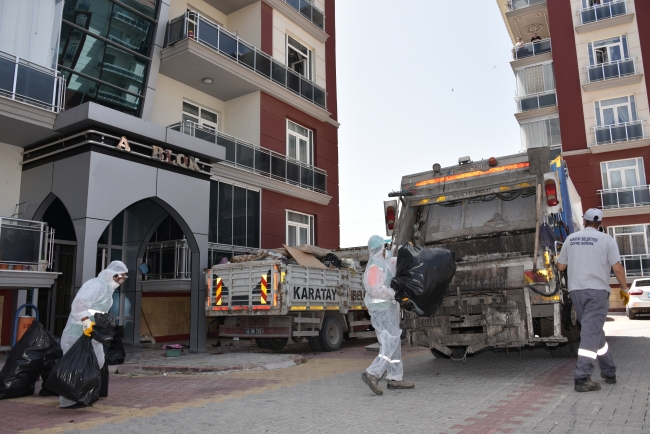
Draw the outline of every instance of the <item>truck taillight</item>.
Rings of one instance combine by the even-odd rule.
[[[643,294],[643,290],[639,289],[633,289],[628,292],[629,295],[634,295],[636,296],[641,295]]]
[[[390,206],[389,206],[386,211],[386,223],[389,230],[393,230],[394,229],[395,221],[395,211],[394,207]]]
[[[548,179],[545,183],[545,190],[547,198],[547,204],[552,207],[558,205],[559,203],[557,196],[557,188],[556,184],[554,180]]]

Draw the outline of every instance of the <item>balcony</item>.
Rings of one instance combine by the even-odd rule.
[[[327,172],[312,166],[273,151],[256,146],[225,134],[201,127],[192,122],[185,121],[169,126],[170,129],[226,147],[226,158],[220,164],[229,165],[245,171],[254,173],[263,177],[322,194],[327,194]]]
[[[161,66],[161,73],[225,101],[256,91],[263,90],[271,95],[296,106],[321,120],[326,120],[330,117],[326,110],[326,93],[324,89],[285,66],[220,26],[206,19],[196,12],[190,12],[168,22]],[[218,73],[219,70],[227,71],[228,75],[222,75],[207,87],[201,84],[206,75]],[[312,109],[307,104],[301,105],[303,100],[317,106]],[[233,68],[234,63],[244,68]]]
[[[148,33],[151,26],[151,24],[144,20],[135,18],[118,11],[113,13],[113,18],[126,24],[137,29],[143,33]]]
[[[517,46],[513,47],[513,56],[514,60],[519,60],[552,52],[551,41],[549,37],[540,41],[532,43],[525,43],[518,47]]]
[[[110,91],[101,90],[97,92],[97,99],[106,101],[121,105],[132,109],[137,110],[139,105],[138,98],[134,96],[135,101],[130,100],[125,97],[121,95],[116,94]]]
[[[529,7],[537,4],[546,3],[547,0],[509,0],[506,4],[508,11],[514,11]]]
[[[587,82],[582,87],[586,91],[600,90],[618,86],[626,85],[641,82],[643,74],[637,74],[636,65],[636,58],[629,58],[627,59],[604,63],[599,65],[587,67]]]
[[[590,31],[597,30],[622,24],[632,22],[634,14],[629,14],[627,10],[626,0],[615,0],[609,1],[603,0],[603,4],[595,5],[591,7],[585,8],[580,11],[581,25],[576,26],[576,33],[584,33]]]
[[[117,44],[121,45],[132,50],[137,51],[141,50],[142,47],[139,45],[135,45],[123,40],[120,38],[112,35],[108,35],[108,39],[113,42]]]
[[[650,186],[645,185],[643,186],[605,189],[597,191],[601,197],[601,208],[604,210],[641,207],[650,206]]]
[[[595,141],[596,145],[607,145],[616,143],[640,140],[645,138],[643,125],[643,121],[637,121],[639,120],[619,124],[593,128],[595,136]]]
[[[138,74],[128,69],[109,63],[104,63],[101,65],[103,70],[104,71],[110,72],[130,79],[135,80],[141,83],[143,78],[143,74]]]
[[[646,254],[641,254],[637,255],[620,255],[622,265],[624,266],[626,273],[626,277],[645,277],[650,275],[650,255]],[[613,272],[611,277],[614,277]]]
[[[52,263],[53,241],[54,231],[48,228],[47,224],[43,222],[4,217],[0,217],[0,289],[50,288],[59,273],[46,272]]]
[[[306,18],[319,28],[324,31],[325,27],[325,22],[324,13],[317,8],[309,2],[305,0],[282,0],[294,9],[302,14]]]
[[[5,52],[0,51],[0,96],[25,103],[56,113],[62,111],[65,92],[64,82],[58,71],[40,66]]]

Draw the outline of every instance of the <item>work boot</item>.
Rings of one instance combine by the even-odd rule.
[[[596,391],[600,390],[601,388],[600,384],[591,380],[589,376],[585,379],[575,379],[575,391],[579,392],[583,392]]]
[[[378,383],[379,379],[375,376],[371,375],[364,371],[365,372],[361,375],[363,380],[375,394],[379,395],[383,395],[383,391],[381,387],[380,387]]]
[[[387,380],[387,388],[390,389],[413,389],[414,387],[414,383],[405,381],[403,380],[398,381],[396,380]]]
[[[607,384],[614,384],[617,382],[616,377],[616,375],[615,375],[611,377],[606,376],[602,371],[600,374]]]

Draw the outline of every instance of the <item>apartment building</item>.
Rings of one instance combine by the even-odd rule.
[[[581,197],[584,209],[595,207],[603,209],[605,229],[617,241],[629,282],[639,277],[650,275],[650,192],[645,172],[650,168],[650,140],[647,123],[649,117],[647,65],[650,61],[650,2],[638,0],[497,0],[514,45],[512,67],[517,84],[516,117],[521,127],[522,148],[549,145],[553,155],[561,154],[567,163],[571,178]],[[612,279],[611,309],[622,310],[616,279]],[[535,33],[540,37],[532,42]]]
[[[37,0],[51,8],[50,38],[39,45],[51,58],[25,58],[15,47],[0,45],[15,72],[4,78],[0,62],[0,89],[12,79],[11,93],[0,93],[0,128],[1,168],[0,215],[13,216],[28,224],[46,223],[54,241],[43,248],[53,259],[49,272],[56,273],[53,287],[36,292],[18,282],[4,292],[4,304],[15,307],[24,300],[38,305],[42,321],[57,335],[62,331],[76,290],[112,260],[123,260],[130,269],[130,279],[115,292],[112,312],[125,328],[126,342],[139,342],[140,335],[154,335],[159,341],[189,339],[192,351],[205,349],[205,284],[202,270],[238,254],[287,245],[313,244],[332,249],[339,246],[338,153],[334,0],[65,0]],[[32,68],[49,68],[48,84],[39,99],[20,89],[22,61]],[[11,10],[27,8],[20,0],[0,0],[3,41],[4,20],[26,23],[35,16]]]

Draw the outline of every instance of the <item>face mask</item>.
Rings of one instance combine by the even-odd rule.
[[[112,279],[109,283],[109,285],[113,291],[114,290],[118,288],[121,285],[113,280]]]

